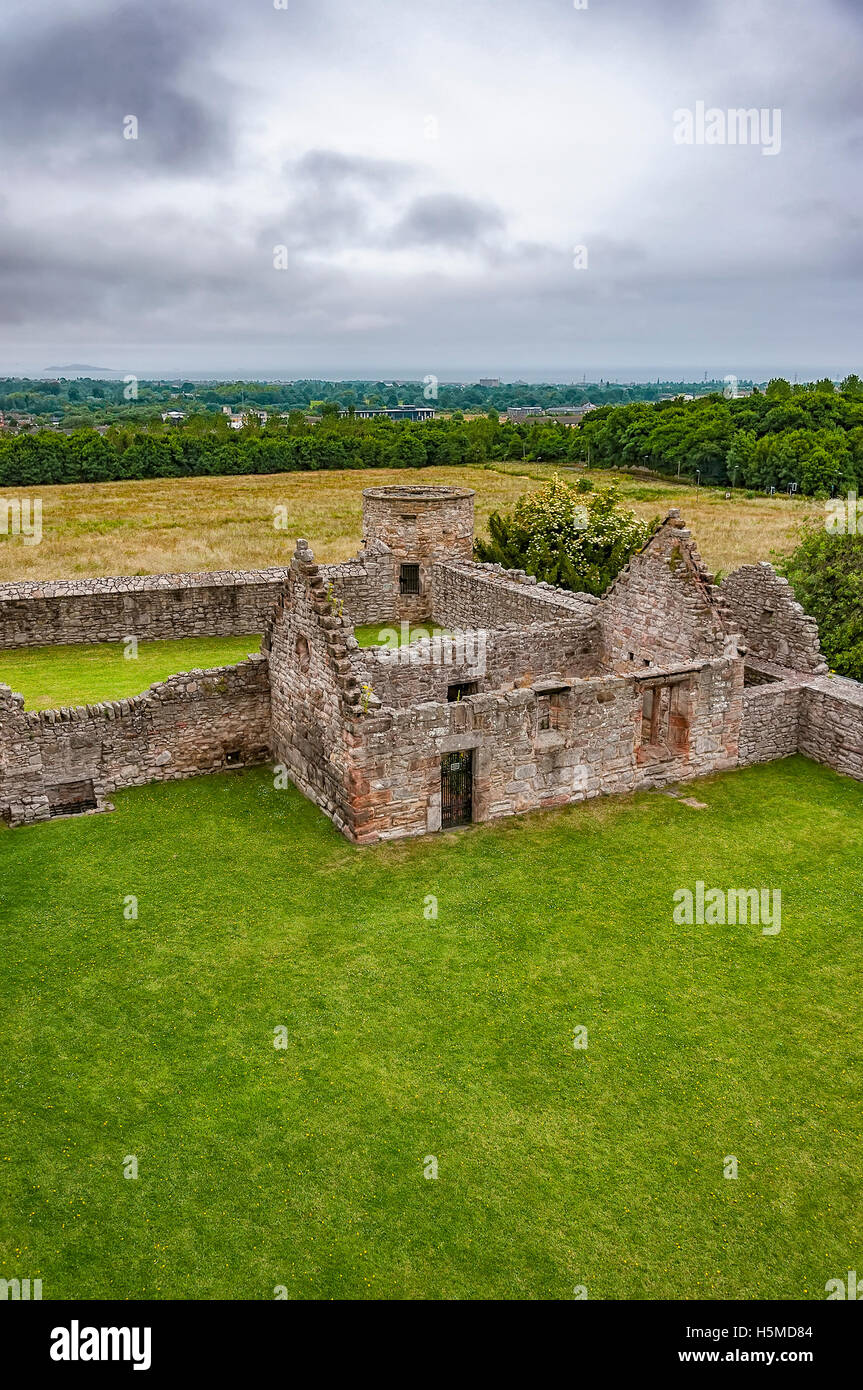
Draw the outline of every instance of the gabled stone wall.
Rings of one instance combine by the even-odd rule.
[[[725,623],[725,610],[711,576],[704,567],[688,531],[676,510],[672,510],[659,530],[631,560],[602,597],[600,611],[607,660],[616,666],[628,663],[658,666],[692,658],[717,656],[724,650],[726,633],[734,630]]]
[[[348,644],[357,649],[350,620],[337,612],[338,604],[328,599],[328,586],[306,541],[299,540],[282,596],[277,604],[264,637],[263,648],[269,659],[272,721],[271,743],[275,762],[285,768],[291,780],[347,834],[353,834],[352,778],[349,719],[363,697],[350,657]]]
[[[755,565],[743,566],[726,577],[719,588],[731,621],[742,634],[747,650],[750,654],[789,669],[820,674],[828,669],[821,652],[816,620],[805,613],[801,605],[795,600],[793,590],[786,579],[777,575],[771,563],[761,562]]]

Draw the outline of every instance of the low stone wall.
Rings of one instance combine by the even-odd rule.
[[[799,752],[848,776],[863,781],[863,684],[841,677],[821,677],[805,682],[799,732]]]
[[[287,571],[281,567],[261,571],[204,573],[7,584],[0,585],[0,649],[62,644],[118,641],[132,635],[142,640],[253,634],[262,631],[280,593]]]
[[[600,600],[586,594],[574,594],[537,581],[517,571],[506,571],[496,566],[474,563],[437,564],[432,569],[432,609],[435,622],[445,627],[494,629],[508,623],[534,623],[581,617],[586,625],[595,623]]]
[[[726,577],[719,588],[732,624],[742,633],[749,654],[785,668],[816,674],[827,671],[827,665],[821,653],[816,619],[806,615],[787,580],[777,575],[769,562],[761,562],[755,565],[743,566]]]
[[[800,684],[786,681],[745,687],[743,694],[743,717],[740,734],[739,761],[742,766],[790,756],[798,751],[799,727],[803,688]]]
[[[597,673],[600,633],[590,608],[585,614],[555,622],[494,630],[475,630],[413,643],[398,649],[368,648],[356,653],[355,665],[384,706],[398,707],[431,701],[446,701],[449,686],[459,683],[476,683],[478,693],[530,686],[533,682],[554,675],[570,681]]]
[[[327,588],[343,605],[344,614],[355,624],[396,623],[399,615],[398,594],[395,563],[390,552],[373,545],[354,560],[340,564],[322,565],[318,568]]]
[[[268,760],[270,735],[270,691],[267,659],[257,655],[237,665],[185,673],[156,684],[139,696],[114,702],[39,712],[25,712],[22,698],[0,685],[0,815],[13,825],[48,819],[61,787],[91,782],[97,807],[117,788],[182,778]]]

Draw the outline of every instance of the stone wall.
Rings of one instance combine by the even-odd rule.
[[[816,620],[807,615],[797,601],[787,580],[777,575],[768,561],[742,567],[728,575],[719,588],[732,622],[741,633],[750,654],[783,667],[816,674],[827,671],[827,666],[821,653]]]
[[[686,688],[687,736],[644,757],[642,720],[643,678],[606,675],[574,682],[570,690],[556,697],[555,728],[540,727],[541,693],[531,689],[475,695],[457,703],[430,702],[396,710],[384,708],[354,720],[352,745],[353,837],[362,843],[422,834],[441,828],[441,757],[449,751],[473,750],[474,820],[483,820],[575,802],[593,796],[668,784],[736,766],[742,706],[742,663],[736,658],[721,658],[677,671],[677,677]]]
[[[602,597],[600,612],[608,661],[617,666],[628,663],[657,666],[698,657],[718,656],[724,649],[727,627],[724,621],[724,610],[711,576],[703,566],[690,534],[676,510],[671,511],[662,527],[631,560]]]
[[[799,736],[799,752],[848,776],[863,781],[863,684],[844,678],[822,676],[807,680],[804,687]]]
[[[184,574],[43,582],[34,581],[0,585],[0,649],[60,644],[119,641],[130,635],[142,640],[207,636],[239,636],[262,631],[282,588],[287,570],[279,568],[260,571]]]
[[[600,600],[590,595],[569,593],[517,571],[506,571],[497,566],[474,563],[446,564],[434,565],[432,580],[432,604],[434,621],[443,626],[457,628],[498,628],[505,624],[547,622],[579,618],[587,625],[596,627]]]
[[[348,835],[353,836],[350,717],[361,701],[361,683],[352,666],[351,653],[357,646],[349,619],[337,613],[338,605],[328,598],[328,584],[305,540],[298,541],[284,590],[264,636],[263,647],[269,658],[272,720],[271,746],[276,764],[285,768],[290,779]]]
[[[118,788],[186,777],[266,761],[269,752],[270,702],[267,659],[256,655],[237,665],[185,673],[156,684],[139,696],[114,702],[39,712],[25,712],[22,697],[0,685],[0,816],[14,825],[50,818],[59,787],[82,782],[91,783],[97,807]]]
[[[495,630],[476,630],[420,641],[397,649],[365,648],[356,653],[355,663],[363,681],[369,684],[384,706],[402,707],[412,703],[447,700],[448,687],[458,683],[476,683],[478,693],[529,686],[536,681],[554,675],[571,680],[596,673],[599,662],[599,631],[590,608],[585,613],[554,624],[543,623]]]
[[[396,624],[399,620],[398,582],[392,554],[383,546],[373,541],[355,560],[339,564],[320,566],[320,575],[324,579],[326,590],[330,589],[343,606],[343,613],[355,624]]]
[[[786,757],[798,752],[799,726],[803,692],[801,685],[785,680],[745,687],[743,695],[743,717],[740,735],[739,761],[742,766]]]

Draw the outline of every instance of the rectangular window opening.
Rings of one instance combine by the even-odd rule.
[[[460,682],[449,685],[447,691],[447,702],[457,702],[478,692],[478,682],[473,681],[471,682]]]
[[[400,569],[400,594],[416,595],[420,594],[420,576],[418,564],[401,564]]]

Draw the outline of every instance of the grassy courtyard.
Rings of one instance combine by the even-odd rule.
[[[569,1298],[583,1284],[591,1298],[823,1298],[825,1281],[859,1265],[863,1236],[860,1051],[863,1002],[859,896],[863,787],[799,758],[698,782],[699,811],[661,793],[645,793],[385,847],[353,849],[298,792],[277,790],[267,769],[135,789],[116,795],[117,812],[0,833],[0,1004],[4,1042],[0,1075],[0,1277],[43,1278],[43,1297],[271,1299],[279,1285],[293,1298]],[[781,888],[782,932],[764,937],[757,926],[674,926],[671,894],[700,880],[716,885]],[[722,1177],[728,1155],[738,1159],[737,1180]],[[587,1027],[587,1048],[573,1048],[576,1027]]]
[[[142,693],[153,683],[182,672],[238,663],[260,648],[260,636],[183,639],[139,642],[136,657],[126,657],[123,642],[58,646],[0,651],[0,682],[25,696],[25,709],[40,710],[117,700]]]

